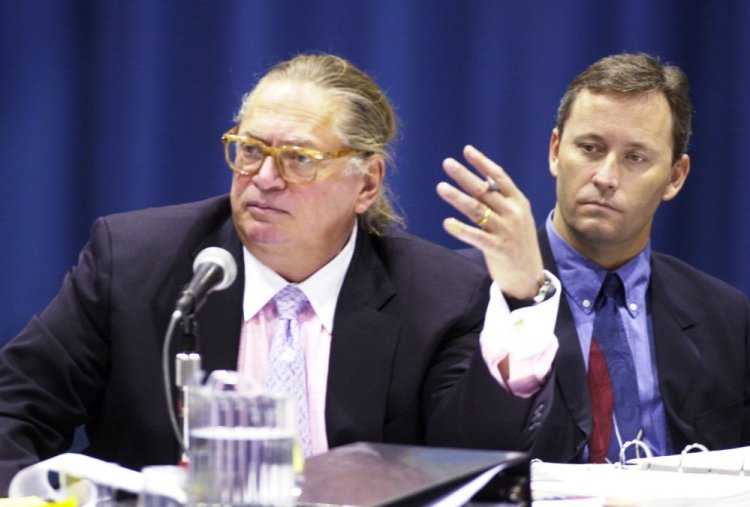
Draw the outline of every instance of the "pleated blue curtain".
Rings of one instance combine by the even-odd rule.
[[[350,59],[373,76],[393,100],[403,125],[396,151],[397,166],[389,174],[412,232],[451,247],[459,246],[441,231],[441,220],[453,212],[435,196],[434,187],[442,178],[441,161],[447,156],[459,156],[463,144],[473,143],[503,165],[530,199],[540,224],[554,204],[554,181],[548,173],[547,148],[557,105],[567,83],[590,63],[605,55],[624,51],[653,53],[684,68],[691,81],[695,111],[691,175],[681,196],[661,208],[653,233],[654,247],[680,257],[749,293],[750,217],[745,202],[750,190],[750,166],[746,154],[750,117],[750,1],[695,2],[656,0],[605,1],[419,0],[340,1],[242,0],[0,1],[0,238],[0,265],[5,269],[0,291],[0,344],[15,335],[32,315],[44,308],[88,237],[91,222],[102,214],[199,199],[228,191],[230,180],[218,137],[230,127],[241,97],[271,64],[303,51],[334,52]]]

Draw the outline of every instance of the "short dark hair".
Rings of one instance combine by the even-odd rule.
[[[637,95],[654,91],[663,93],[668,102],[672,116],[673,164],[686,152],[691,132],[692,105],[689,96],[689,87],[687,77],[678,67],[661,63],[658,58],[645,54],[633,54],[624,53],[605,57],[597,61],[576,77],[568,86],[558,108],[556,127],[560,136],[568,119],[574,102],[580,91],[585,89],[595,94],[608,94]]]

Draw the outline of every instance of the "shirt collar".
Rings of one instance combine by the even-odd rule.
[[[556,262],[561,283],[570,301],[574,302],[583,313],[590,314],[594,309],[594,304],[599,290],[608,271],[587,258],[565,241],[555,228],[552,222],[553,210],[548,216],[545,225],[553,256]],[[615,271],[620,277],[624,285],[625,293],[626,309],[632,317],[636,317],[645,307],[647,293],[650,275],[650,258],[651,246],[649,241],[644,249],[632,259]]]
[[[354,252],[358,230],[356,222],[346,244],[339,254],[307,279],[297,285],[307,298],[313,310],[328,333],[332,333],[333,319],[338,296]],[[290,283],[254,257],[245,246],[242,251],[245,268],[245,280],[243,302],[243,317],[245,321],[252,319],[273,297],[280,290]]]

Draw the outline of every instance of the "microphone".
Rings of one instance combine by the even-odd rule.
[[[222,248],[216,247],[208,247],[201,251],[196,258],[193,264],[194,275],[187,287],[183,290],[175,306],[175,311],[179,311],[183,315],[188,315],[196,312],[207,295],[214,290],[222,290],[230,286],[235,280],[237,273],[237,265],[231,254]]]

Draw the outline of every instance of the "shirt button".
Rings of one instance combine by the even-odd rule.
[[[638,309],[638,304],[635,303],[631,303],[629,304],[629,308],[632,312],[636,312]]]
[[[591,301],[588,299],[584,299],[582,302],[582,306],[585,308],[590,308],[591,306]]]

